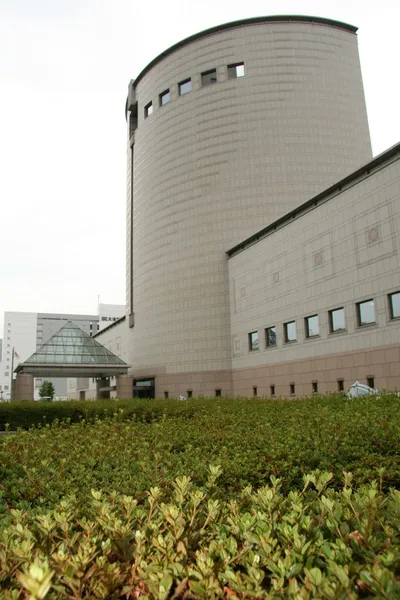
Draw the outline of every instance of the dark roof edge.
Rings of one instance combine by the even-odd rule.
[[[273,15],[267,16],[256,17],[234,21],[226,23],[203,30],[182,40],[168,48],[152,60],[139,74],[133,82],[134,87],[143,78],[146,73],[167,56],[184,46],[204,37],[226,30],[235,28],[267,22],[304,22],[321,24],[342,29],[355,34],[359,28],[343,22],[321,17],[298,15]]]
[[[286,214],[236,245],[232,248],[226,251],[228,259],[264,238],[270,233],[287,224],[292,221],[296,217],[308,211],[309,208],[318,206],[321,201],[330,199],[328,197],[336,192],[341,192],[344,187],[350,184],[362,175],[368,176],[371,169],[378,167],[400,153],[400,142],[377,156],[367,163],[346,177],[305,202]]]
[[[101,330],[97,332],[92,337],[94,338],[103,333],[109,329],[120,323],[126,319],[126,316],[124,315],[111,323],[105,327]]]

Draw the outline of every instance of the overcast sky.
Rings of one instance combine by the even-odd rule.
[[[276,14],[305,14],[337,19],[359,27],[358,38],[373,149],[375,155],[400,141],[398,43],[400,4],[399,0],[335,0],[223,1],[151,0],[0,0],[0,338],[2,334],[3,311],[96,313],[98,295],[103,303],[125,303],[125,126],[124,109],[128,83],[158,54],[179,40],[203,29],[237,19]]]

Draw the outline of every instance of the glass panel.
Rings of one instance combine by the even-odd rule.
[[[293,322],[289,322],[285,324],[285,341],[287,342],[296,341],[296,323],[294,320]]]
[[[400,317],[400,292],[396,293],[394,293],[390,295],[391,316],[391,318],[395,318]]]
[[[277,345],[276,344],[276,329],[275,327],[271,327],[266,329],[266,346],[268,347]]]
[[[192,91],[192,83],[191,79],[187,79],[189,80],[184,81],[179,84],[179,95],[181,96]]]
[[[359,314],[359,326],[375,323],[376,320],[375,317],[374,300],[369,300],[358,304]]]
[[[318,315],[316,315],[306,318],[306,331],[307,337],[311,337],[319,335],[319,330]]]
[[[244,64],[245,63],[237,63],[232,65],[228,65],[228,78],[231,79],[242,77],[245,75]]]
[[[214,69],[201,74],[202,86],[205,86],[217,83],[217,74],[215,69]]]
[[[161,94],[160,95],[160,105],[162,106],[170,102],[170,92],[171,91],[167,90]]]
[[[258,332],[253,332],[249,333],[249,350],[252,351],[257,350],[259,349],[259,345]]]
[[[345,326],[344,309],[340,308],[330,311],[331,332],[333,332],[341,330],[345,330]]]

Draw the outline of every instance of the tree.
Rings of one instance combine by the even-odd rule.
[[[39,395],[42,400],[50,400],[50,402],[53,398],[55,393],[55,389],[53,383],[50,381],[45,380],[42,384],[39,390]]]

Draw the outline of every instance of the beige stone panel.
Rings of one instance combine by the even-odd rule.
[[[263,278],[270,284],[276,271],[281,278],[277,283],[276,307],[282,303],[279,294],[287,295],[285,275],[297,274],[303,258],[295,253],[282,261],[279,253],[272,255],[271,272],[263,272],[263,263],[248,278],[244,270],[230,279],[225,253],[228,248],[284,214],[370,158],[371,153],[356,36],[341,28],[308,22],[267,22],[219,31],[181,46],[153,66],[134,86],[138,106],[138,127],[135,132],[133,226],[134,265],[128,266],[127,291],[133,276],[135,327],[128,330],[128,358],[133,374],[150,375],[163,367],[166,374],[220,371],[231,368],[232,341],[229,310],[229,290],[231,286],[233,310],[249,312],[249,319],[256,319],[264,300]],[[246,327],[237,333],[237,352],[246,355],[241,368],[261,365],[256,356],[247,361]],[[232,81],[226,77],[226,65],[241,61],[245,62],[246,76]],[[201,88],[200,72],[212,68],[218,69],[218,84]],[[178,82],[192,77],[194,91],[179,97]],[[171,91],[171,103],[159,107],[159,94],[168,87]],[[144,106],[153,101],[154,113],[145,119]],[[327,256],[333,255],[328,234],[323,245]],[[281,243],[289,248],[292,243],[290,236]],[[131,199],[129,183],[127,196],[129,208]],[[331,268],[325,264],[325,278]],[[291,45],[287,53],[281,45]],[[319,242],[314,240],[310,247],[315,248]]]

